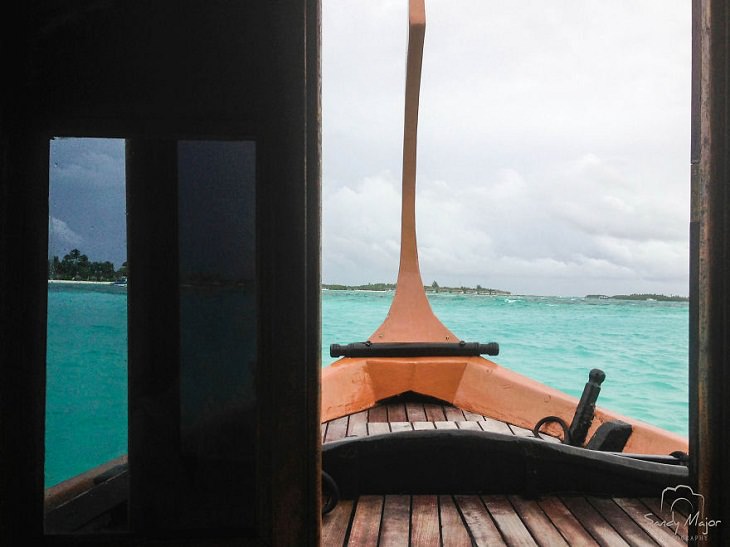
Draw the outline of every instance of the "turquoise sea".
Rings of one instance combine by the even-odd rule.
[[[685,435],[688,427],[688,304],[683,302],[630,301],[538,296],[485,296],[441,293],[428,296],[434,311],[455,334],[466,341],[499,342],[501,352],[493,361],[579,398],[590,369],[601,368],[606,374],[598,405]],[[50,284],[48,296],[48,358],[46,450],[46,486],[50,486],[126,452],[127,433],[126,366],[127,323],[125,290],[109,286],[64,284]],[[324,367],[334,360],[329,357],[329,344],[366,341],[387,314],[393,292],[322,291],[322,360]]]

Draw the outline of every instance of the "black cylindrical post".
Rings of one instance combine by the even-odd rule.
[[[571,424],[569,429],[570,435],[570,444],[574,446],[583,446],[594,417],[595,405],[597,399],[600,392],[602,382],[605,380],[605,373],[599,369],[592,369],[589,374],[589,380],[585,385],[582,395],[577,407]]]

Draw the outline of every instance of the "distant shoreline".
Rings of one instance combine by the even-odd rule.
[[[650,294],[646,293],[638,294],[634,293],[629,295],[625,294],[615,295],[611,296],[599,294],[589,294],[584,298],[591,299],[605,299],[622,300],[645,301],[679,302],[688,302],[690,298],[676,295]]]
[[[508,296],[513,294],[511,292],[498,289],[486,288],[479,285],[476,287],[454,287],[440,286],[435,282],[429,286],[424,286],[424,292],[429,293],[464,294],[493,295],[497,295]],[[365,285],[321,284],[321,290],[344,291],[356,291],[387,292],[394,291],[397,285],[390,283],[369,283]]]
[[[112,281],[94,281],[72,280],[47,279],[49,284],[76,284],[99,285],[111,285],[115,283]]]

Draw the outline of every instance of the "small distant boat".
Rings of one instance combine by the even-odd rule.
[[[126,277],[121,277],[113,282],[113,285],[118,287],[122,287],[126,288],[128,285],[128,278]]]
[[[591,370],[580,400],[503,367],[481,355],[498,356],[497,343],[466,342],[452,332],[434,315],[426,295],[419,268],[415,227],[416,138],[422,50],[425,31],[425,9],[423,0],[411,0],[409,14],[402,185],[401,247],[396,291],[389,312],[380,327],[364,342],[331,345],[330,355],[341,358],[322,370],[322,409],[323,471],[330,487],[346,500],[369,495],[432,494],[551,495],[576,494],[587,496],[656,497],[666,488],[688,483],[688,439],[668,431],[595,406],[605,374],[597,369]]]

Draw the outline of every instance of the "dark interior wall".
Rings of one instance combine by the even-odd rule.
[[[48,137],[60,135],[123,137],[143,153],[151,142],[173,142],[186,139],[255,140],[258,293],[257,396],[257,537],[274,544],[313,544],[318,542],[319,278],[319,1],[283,2],[231,0],[164,0],[153,2],[105,0],[58,0],[21,2],[14,16],[3,18],[0,58],[7,81],[0,93],[0,254],[13,260],[0,260],[0,338],[2,352],[0,387],[0,541],[42,536],[46,275],[48,204]],[[146,458],[143,440],[154,433],[148,419],[130,420],[130,444],[140,441],[137,461]],[[180,341],[158,327],[169,350],[165,357],[172,362]],[[150,383],[176,373],[173,364],[158,375],[149,374],[140,381]],[[130,416],[134,414],[135,394],[130,393]],[[137,316],[148,314],[154,301]],[[157,185],[165,188],[164,176]]]

